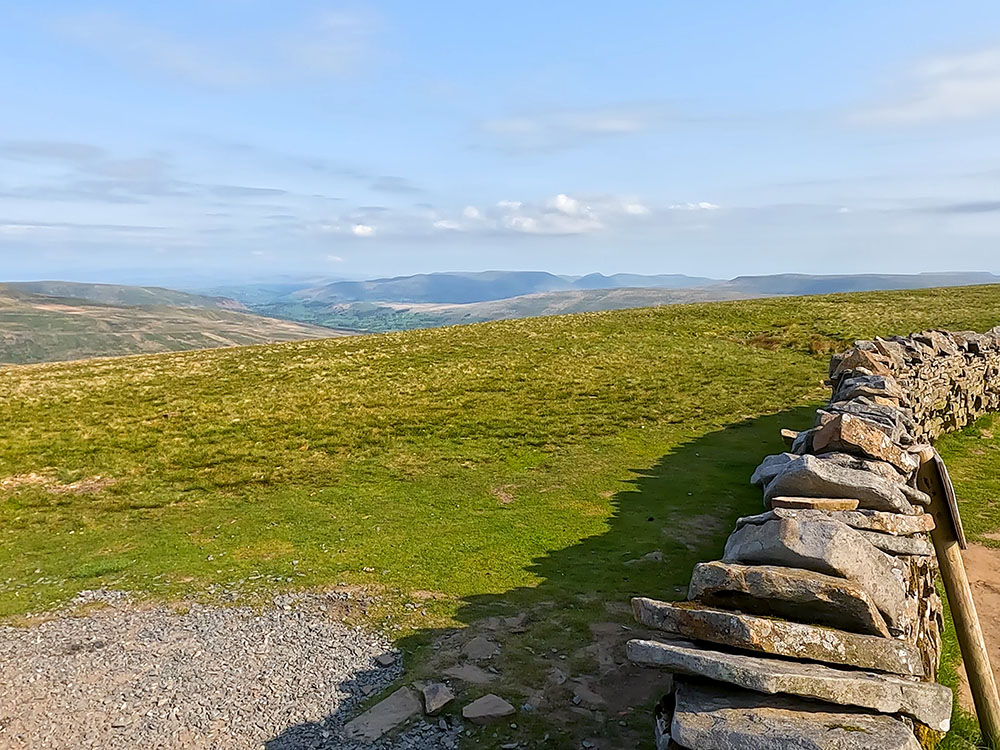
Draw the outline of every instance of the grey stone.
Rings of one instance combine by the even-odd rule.
[[[759,652],[798,659],[852,666],[860,668],[919,677],[924,673],[920,651],[913,645],[902,640],[852,633],[845,631],[728,611],[700,607],[687,603],[668,603],[637,597],[631,601],[636,620],[650,627],[690,639],[715,643],[742,650]]]
[[[766,456],[751,477],[750,482],[763,488],[779,474],[781,473],[786,465],[798,457],[795,453],[786,452],[781,454]]]
[[[776,496],[789,496],[858,499],[861,508],[893,512],[910,513],[914,512],[906,497],[897,485],[871,472],[852,469],[840,465],[835,461],[828,461],[816,456],[805,455],[787,463],[783,469],[767,486],[765,492],[765,502]]]
[[[736,524],[737,528],[750,524],[758,525],[777,518],[794,519],[802,521],[811,521],[827,519],[839,521],[859,530],[871,531],[900,536],[909,536],[931,531],[934,527],[934,519],[930,514],[908,515],[867,510],[838,511],[780,508],[774,508],[765,513],[738,519]]]
[[[881,533],[880,532],[859,530],[858,532],[875,547],[887,553],[894,555],[906,555],[929,556],[934,554],[934,547],[928,539],[920,536],[911,536],[907,537]]]
[[[911,717],[937,731],[948,731],[952,707],[952,693],[949,688],[935,683],[917,682],[898,677],[842,669],[816,664],[808,664],[706,650],[678,642],[669,643],[644,640],[630,640],[627,646],[628,659],[636,665],[662,668],[674,673],[702,677],[766,694],[784,693],[844,705],[852,705],[888,714],[901,713]]]
[[[877,424],[848,413],[843,413],[826,420],[813,436],[811,446],[816,453],[844,452],[851,453],[859,453],[870,458],[887,462],[903,472],[911,472],[917,468],[918,460],[904,450]]]
[[[389,667],[395,664],[397,659],[396,655],[391,652],[386,652],[379,655],[375,658],[377,665],[384,668]]]
[[[699,750],[730,748],[741,750],[874,750],[920,750],[920,744],[904,722],[891,716],[869,714],[853,709],[813,703],[782,696],[766,696],[711,684],[695,684],[678,680],[675,706],[670,729],[670,736],[684,747]]]
[[[497,676],[480,668],[472,664],[463,664],[443,670],[446,676],[472,684],[487,684],[493,681]]]
[[[875,399],[887,399],[900,404],[907,404],[909,400],[897,381],[890,376],[872,374],[846,378],[841,381],[831,401],[848,401],[859,396],[866,396]]]
[[[748,566],[709,562],[695,565],[689,589],[689,599],[725,608],[736,608],[747,613],[779,617],[838,628],[854,632],[889,637],[889,629],[870,595],[855,582],[806,570],[772,566]]]
[[[747,525],[734,532],[726,543],[724,561],[747,564],[766,564],[804,568],[819,573],[845,578],[856,582],[867,592],[891,625],[898,625],[905,616],[906,591],[903,582],[893,574],[893,564],[886,554],[877,549],[857,531],[838,521],[801,522],[793,519],[777,519],[761,525]]]
[[[493,657],[500,651],[499,646],[494,642],[483,636],[476,636],[468,641],[461,650],[470,661],[482,661]]]
[[[484,725],[514,714],[516,710],[512,704],[494,694],[488,694],[463,707],[462,713],[463,718],[475,724]]]
[[[375,741],[394,728],[402,724],[421,711],[420,703],[415,692],[407,687],[402,687],[391,695],[345,725],[345,732],[349,738]]]
[[[422,687],[421,691],[424,703],[424,712],[430,716],[436,716],[449,703],[455,698],[455,695],[449,687],[442,683],[430,683]]]

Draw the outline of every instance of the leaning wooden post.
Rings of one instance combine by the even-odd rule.
[[[928,447],[920,452],[921,463],[918,474],[918,487],[932,498],[928,512],[933,516],[936,526],[931,535],[950,608],[983,737],[989,748],[1000,750],[1000,700],[961,552],[966,544],[954,492],[943,461],[933,448]]]

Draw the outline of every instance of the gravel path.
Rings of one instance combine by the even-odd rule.
[[[97,600],[110,605],[84,617],[62,616],[33,627],[0,626],[0,748],[206,748],[288,750],[355,748],[355,743],[345,740],[341,728],[356,712],[360,700],[391,683],[403,671],[399,663],[381,669],[374,659],[390,650],[390,644],[378,635],[338,623],[330,614],[338,610],[346,594],[284,596],[264,611],[195,605],[182,615],[165,607],[135,605],[119,592],[85,592],[76,603]],[[431,750],[456,747],[460,727],[418,722],[406,733],[372,747],[382,750]]]

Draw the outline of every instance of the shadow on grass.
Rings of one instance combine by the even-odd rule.
[[[652,747],[652,708],[670,683],[667,675],[630,666],[624,658],[624,643],[645,632],[632,621],[628,600],[637,594],[668,600],[684,599],[694,563],[718,558],[737,517],[762,511],[760,491],[747,482],[764,455],[783,451],[779,429],[809,427],[814,415],[813,407],[803,407],[734,424],[679,445],[652,466],[635,470],[630,488],[615,494],[606,532],[536,559],[529,570],[542,580],[537,586],[517,588],[503,593],[466,597],[455,616],[466,628],[421,630],[398,641],[408,671],[396,686],[427,680],[449,680],[460,697],[446,711],[454,722],[466,703],[488,692],[502,696],[518,709],[515,716],[487,727],[468,726],[462,742],[470,746],[497,747],[517,742],[520,747],[578,748],[584,745],[599,749]],[[300,742],[295,737],[315,737],[317,725],[293,727],[266,745],[269,750],[343,746]],[[478,661],[465,652],[470,640],[478,635],[499,646],[499,654]],[[466,668],[466,680],[446,674],[454,667]],[[333,714],[323,724],[336,727],[346,718]]]

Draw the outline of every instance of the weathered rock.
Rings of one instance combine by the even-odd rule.
[[[505,700],[494,694],[488,694],[463,707],[462,717],[475,724],[484,725],[514,714],[515,707]]]
[[[674,711],[670,729],[670,736],[684,747],[696,750],[714,750],[725,748],[744,750],[882,750],[921,750],[918,741],[903,721],[891,716],[870,714],[853,709],[813,703],[782,696],[766,696],[709,683],[697,684],[678,680]]]
[[[345,732],[349,738],[375,741],[394,728],[402,724],[421,711],[420,702],[415,692],[407,686],[397,690],[389,696],[345,725]]]
[[[784,468],[767,486],[765,492],[765,502],[775,497],[785,496],[858,499],[862,508],[892,512],[913,513],[912,507],[899,487],[885,479],[870,472],[847,468],[817,456],[805,455],[787,463]]]
[[[870,595],[856,582],[795,568],[733,565],[720,562],[708,562],[695,565],[689,589],[689,599],[709,605],[737,609],[752,614],[782,617],[795,621],[819,624],[854,632],[889,637],[889,629]]]
[[[910,472],[917,468],[918,461],[894,442],[879,426],[851,414],[838,414],[824,423],[813,436],[812,443],[813,450],[819,454],[833,452],[859,453],[874,459],[887,462],[905,472]]]
[[[675,673],[701,677],[768,694],[783,693],[844,705],[850,705],[890,714],[901,713],[919,721],[938,731],[947,731],[950,725],[952,693],[949,688],[935,683],[915,682],[902,678],[824,666],[706,650],[678,642],[671,643],[643,640],[630,640],[627,646],[628,658],[636,665],[662,668]]]
[[[761,524],[776,518],[796,519],[802,521],[811,521],[829,519],[840,521],[855,529],[873,531],[900,536],[908,536],[931,531],[934,527],[934,519],[930,514],[914,515],[907,515],[866,510],[838,511],[798,509],[776,507],[762,514],[737,519],[736,528],[749,524]]]
[[[884,552],[894,555],[905,555],[928,556],[935,554],[933,545],[928,539],[918,536],[907,537],[881,533],[876,531],[870,531],[858,530],[860,534],[874,546]]]
[[[780,454],[767,456],[757,468],[751,477],[750,482],[763,488],[779,474],[781,473],[786,465],[799,457],[795,454],[787,452]]]
[[[906,404],[909,400],[897,381],[892,376],[876,375],[862,375],[843,379],[833,396],[832,401],[848,401],[860,396],[870,397],[878,403],[887,401]]]
[[[915,646],[900,640],[860,634],[816,626],[696,606],[689,603],[668,603],[638,597],[632,599],[633,613],[638,621],[650,627],[694,640],[706,641],[734,648],[805,660],[852,666],[859,668],[919,677],[924,673],[921,654]]]
[[[397,659],[396,653],[386,652],[385,653],[378,655],[375,659],[377,665],[384,668],[390,667],[396,663]]]
[[[446,684],[440,683],[430,683],[422,687],[421,691],[424,703],[424,712],[430,716],[434,716],[440,713],[443,708],[455,698],[455,694]]]
[[[492,682],[497,676],[480,668],[472,664],[463,664],[443,670],[446,676],[472,684],[486,684]]]
[[[770,501],[771,509],[807,509],[831,511],[849,511],[857,509],[859,505],[859,501],[855,499],[837,498],[821,498],[787,497],[774,497]]]
[[[734,532],[727,541],[723,560],[728,562],[798,567],[855,581],[867,592],[891,625],[898,624],[905,615],[905,588],[902,581],[893,575],[893,565],[885,554],[871,545],[859,532],[838,521],[801,522],[794,519],[777,519],[761,525],[747,525]]]
[[[880,426],[890,439],[901,444],[909,444],[913,442],[912,433],[914,425],[912,418],[906,411],[900,408],[877,404],[873,401],[865,397],[858,397],[850,401],[838,402],[833,402],[817,412],[819,420],[817,424],[823,424],[827,417],[839,414],[850,414]]]
[[[499,646],[494,642],[483,636],[476,636],[468,641],[462,648],[463,653],[470,661],[480,661],[489,659],[499,653]]]
[[[887,480],[890,484],[902,487],[903,483],[907,481],[909,475],[905,475],[889,463],[847,453],[828,453],[823,455],[823,460],[845,468],[869,472]]]
[[[892,376],[892,371],[889,366],[888,359],[877,351],[873,352],[857,348],[853,348],[842,355],[832,373],[833,378],[837,378],[859,368],[863,368],[876,375]]]

